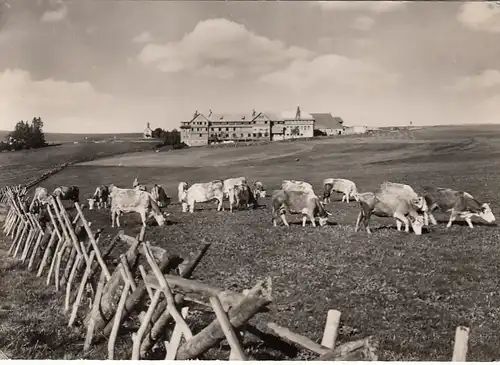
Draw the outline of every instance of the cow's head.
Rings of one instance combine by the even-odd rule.
[[[89,210],[93,210],[94,209],[95,201],[97,201],[93,198],[91,198],[87,199],[87,200],[89,204]]]
[[[422,229],[424,225],[424,217],[419,215],[415,217],[409,217],[411,225],[413,230],[416,235],[421,235],[422,233]]]
[[[352,197],[356,200],[354,201],[359,202],[360,196],[360,195],[356,190],[352,195]]]
[[[426,209],[426,205],[427,206],[424,198],[420,196],[416,198],[411,200],[411,203],[419,210],[423,211],[425,206]]]
[[[494,215],[488,203],[483,203],[481,207],[481,212],[479,213],[479,217],[486,221],[486,222],[491,223],[495,221],[496,220]]]

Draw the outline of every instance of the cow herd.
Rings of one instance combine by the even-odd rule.
[[[321,200],[315,193],[311,184],[303,181],[289,180],[282,181],[281,188],[272,192],[271,197],[272,224],[277,227],[277,217],[281,218],[284,225],[289,226],[285,214],[302,214],[302,225],[305,226],[308,219],[315,228],[317,220],[320,226],[326,225],[331,213],[326,210],[332,192],[342,193],[342,202],[349,203],[353,198],[360,208],[355,225],[356,232],[362,224],[370,234],[369,222],[372,215],[380,217],[390,217],[396,219],[397,229],[401,230],[403,223],[407,233],[411,225],[415,235],[421,235],[423,226],[438,224],[432,213],[437,209],[450,214],[447,229],[459,217],[464,218],[470,228],[473,228],[471,217],[478,216],[491,224],[495,218],[488,203],[481,203],[467,192],[438,187],[426,186],[418,194],[409,185],[384,181],[377,191],[359,193],[355,183],[346,179],[327,178],[323,182],[323,195]],[[161,185],[155,184],[149,192],[146,186],[139,183],[136,177],[131,188],[119,188],[113,184],[97,186],[91,197],[87,199],[89,210],[110,208],[112,227],[120,226],[120,216],[125,213],[138,212],[144,227],[149,218],[154,217],[159,226],[163,226],[168,213],[161,211],[172,201]],[[267,197],[262,181],[256,181],[250,186],[245,176],[207,182],[194,183],[190,187],[185,181],[178,184],[178,200],[181,205],[182,212],[194,213],[196,203],[216,201],[218,211],[224,210],[224,201],[229,200],[229,210],[245,208],[257,208],[259,198]],[[79,201],[79,188],[75,186],[59,186],[50,194],[44,187],[37,187],[29,210],[36,213],[53,198],[58,197],[62,200]]]

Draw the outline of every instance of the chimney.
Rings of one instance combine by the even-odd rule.
[[[210,108],[209,111],[208,117],[211,117],[212,113],[212,111]]]
[[[254,108],[252,112],[252,117],[255,117],[256,116],[256,112]]]
[[[301,117],[301,111],[299,106],[297,106],[296,117],[295,119],[300,119]]]
[[[198,113],[197,109],[194,113],[194,117],[195,119],[198,115]]]

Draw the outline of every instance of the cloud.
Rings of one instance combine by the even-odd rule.
[[[483,71],[479,74],[471,76],[464,76],[457,79],[448,89],[461,92],[466,91],[482,89],[489,88],[496,86],[500,86],[500,71],[492,69],[488,69]]]
[[[497,0],[492,2],[486,2],[464,3],[461,7],[457,17],[458,21],[468,28],[473,30],[494,33],[500,33],[500,4]]]
[[[132,39],[133,42],[136,43],[148,43],[153,41],[153,37],[152,36],[149,32],[145,31],[144,32],[137,36]]]
[[[191,33],[184,36],[180,41],[163,44],[147,44],[142,50],[138,57],[143,64],[156,66],[160,70],[166,73],[188,72],[207,75],[211,72],[213,77],[220,77],[227,78],[240,72],[263,73],[284,66],[292,61],[309,58],[314,54],[309,50],[294,46],[288,47],[282,41],[269,39],[251,32],[243,25],[222,18],[200,21]]]
[[[379,67],[371,63],[334,54],[328,54],[319,56],[309,61],[305,60],[294,61],[290,66],[285,69],[268,74],[261,77],[260,81],[266,83],[291,88],[295,90],[315,89],[318,93],[321,87],[348,91],[355,89],[361,92],[375,90],[381,87],[395,85],[398,80],[398,76]]]
[[[352,25],[352,27],[359,30],[364,31],[368,30],[374,25],[375,21],[374,19],[367,16],[359,16],[361,17],[357,17]]]
[[[34,80],[28,71],[17,69],[7,69],[0,73],[0,129],[12,129],[18,120],[30,120],[35,116],[41,116],[44,122],[46,132],[55,131],[66,133],[84,133],[89,130],[96,132],[141,132],[143,125],[143,121],[154,116],[158,111],[158,107],[143,100],[133,103],[126,99],[113,96],[98,91],[88,82],[70,82],[51,79]],[[140,115],[142,119],[136,117]]]
[[[324,10],[341,11],[366,11],[376,13],[383,13],[393,11],[401,8],[406,5],[407,1],[314,1],[313,4],[320,7]]]
[[[68,14],[68,9],[65,3],[61,0],[50,1],[51,4],[56,6],[56,8],[52,10],[48,10],[44,12],[41,18],[42,23],[43,22],[58,22],[64,19],[65,19]]]

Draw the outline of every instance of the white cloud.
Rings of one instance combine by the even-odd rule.
[[[278,40],[272,40],[249,31],[245,26],[225,19],[220,18],[207,20],[198,23],[193,31],[184,36],[180,41],[166,44],[147,44],[139,55],[139,60],[146,65],[154,65],[163,72],[172,73],[183,71],[206,74],[210,71],[214,77],[220,77],[227,78],[239,72],[252,72],[256,73],[269,72],[279,67],[283,67],[291,61],[308,58],[314,54],[310,51],[296,46],[288,47],[282,42]]]
[[[51,1],[50,3],[57,6],[54,10],[48,10],[44,12],[41,18],[42,23],[43,22],[58,22],[64,19],[65,19],[68,14],[68,9],[65,3],[61,0],[54,0],[56,1]]]
[[[151,120],[158,119],[158,108],[152,103],[142,100],[135,103],[97,91],[89,82],[68,82],[51,79],[33,80],[29,72],[18,69],[7,69],[0,73],[0,129],[12,129],[18,120],[30,120],[35,116],[40,116],[44,122],[46,131],[55,131],[69,133],[83,133],[89,130],[96,132],[141,132],[143,125],[143,121],[151,118]]]
[[[316,57],[312,61],[303,60],[295,61],[290,66],[285,69],[264,75],[260,79],[262,82],[291,88],[295,90],[314,89],[318,92],[322,87],[346,91],[355,89],[361,92],[375,90],[382,87],[394,85],[398,82],[398,76],[379,67],[371,63],[334,54],[329,54]]]
[[[448,87],[450,90],[461,91],[466,91],[489,88],[496,86],[500,86],[500,71],[491,69],[483,71],[479,74],[471,76],[464,76],[457,79],[454,84]]]
[[[359,16],[361,17],[357,17],[352,25],[353,28],[364,31],[368,30],[374,25],[375,21],[373,18],[366,16]]]
[[[402,8],[406,5],[407,1],[314,1],[313,4],[320,6],[324,10],[352,11],[367,11],[375,13],[381,13],[388,12]]]
[[[132,39],[133,42],[136,43],[148,43],[153,41],[153,37],[152,36],[149,32],[145,31],[144,32],[137,36]]]
[[[491,2],[482,2],[466,3],[461,6],[457,19],[465,26],[473,30],[495,33],[500,33],[500,3],[496,0]]]

